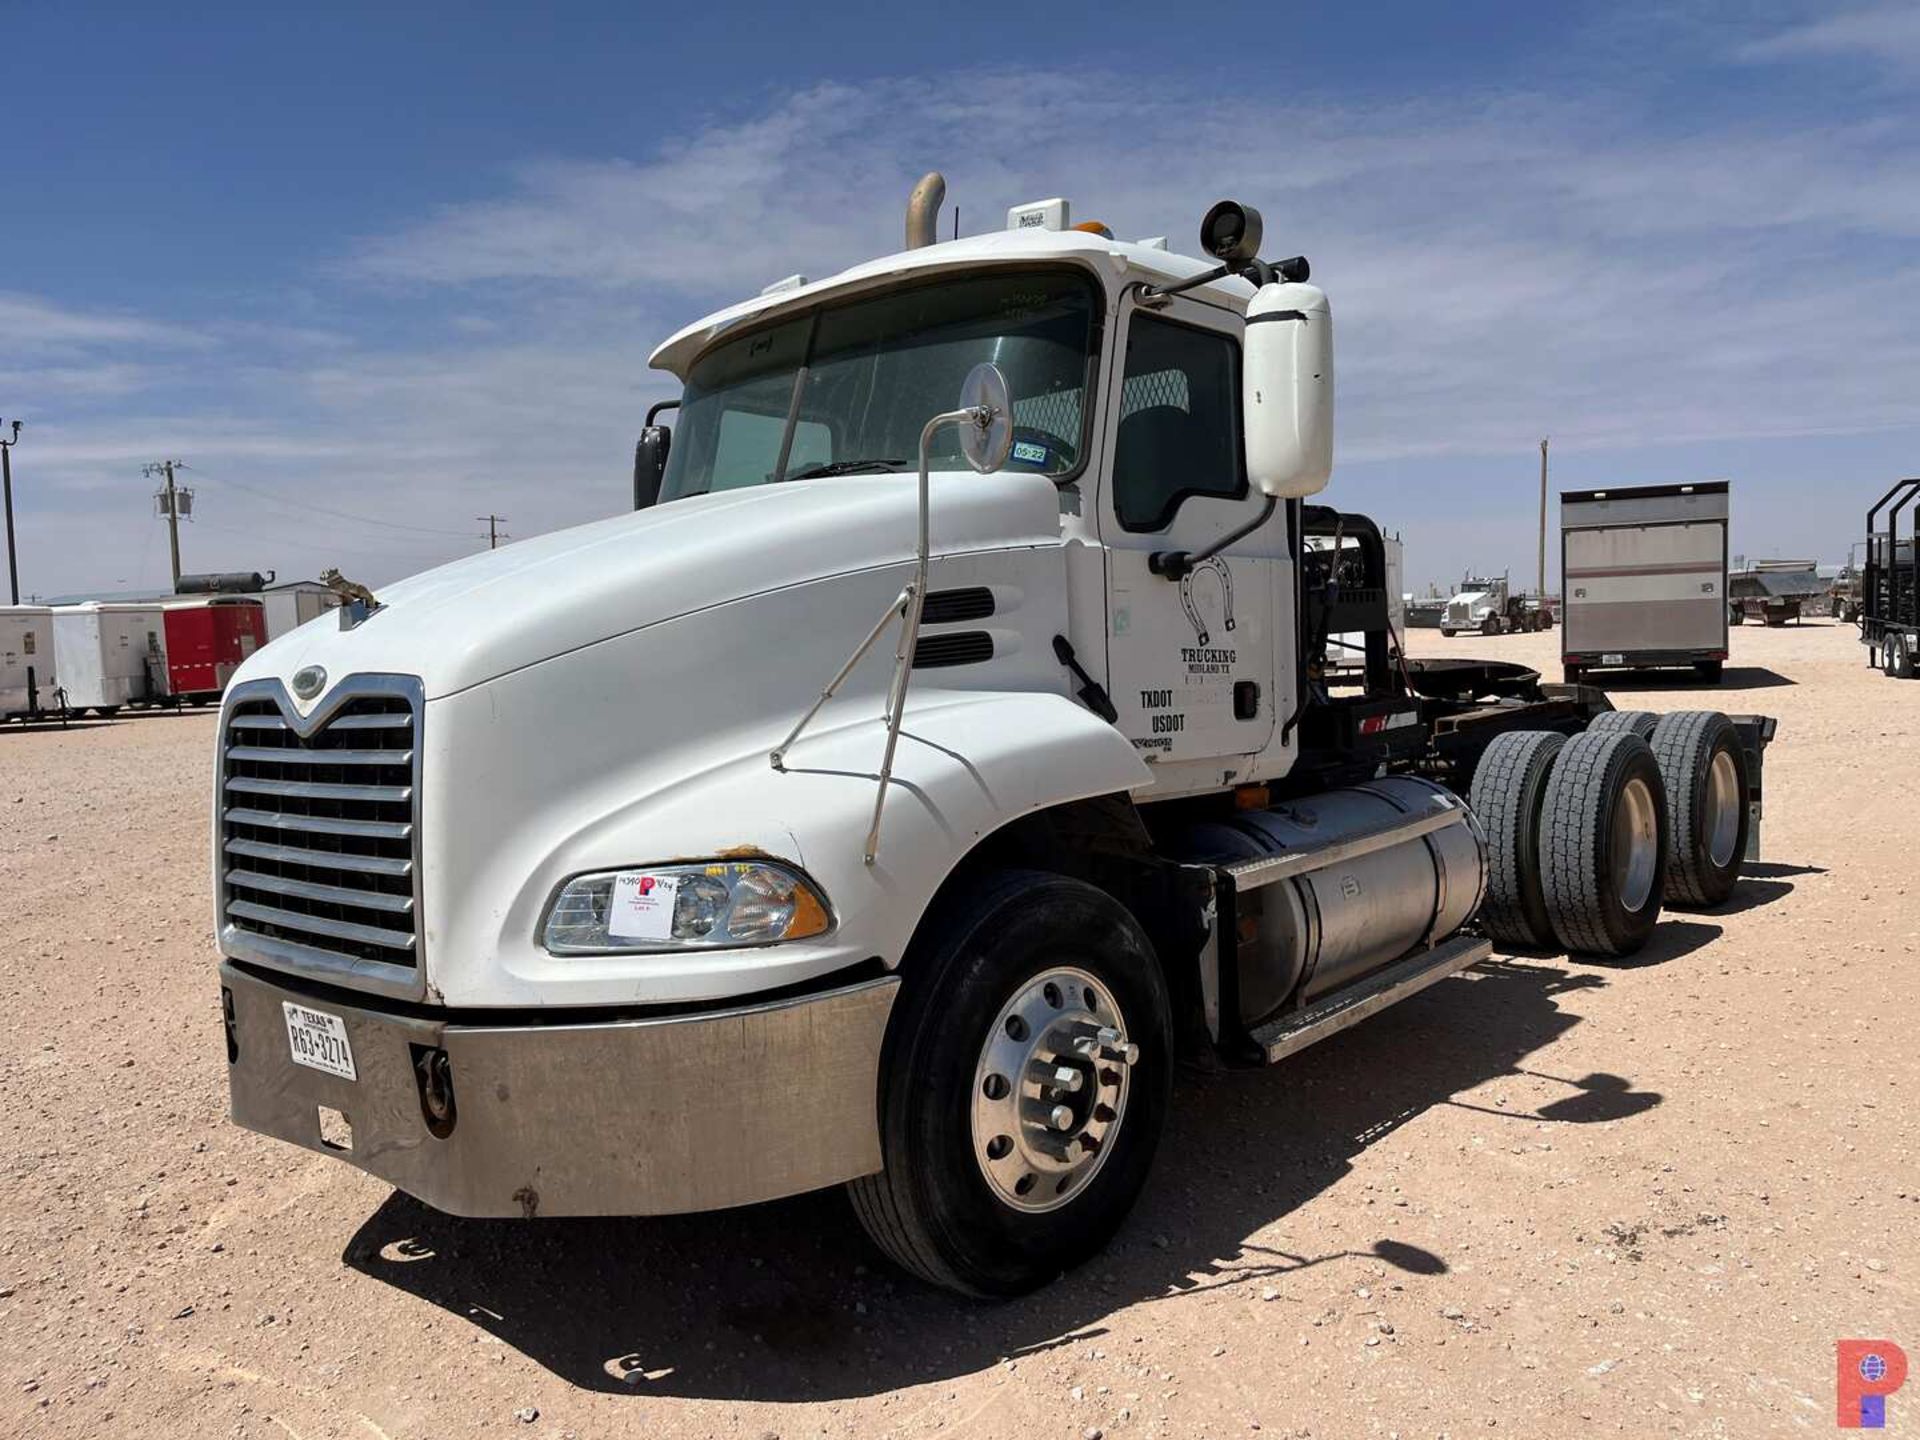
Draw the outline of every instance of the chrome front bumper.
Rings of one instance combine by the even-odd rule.
[[[409,1017],[296,992],[224,963],[219,972],[229,1005],[231,1116],[244,1127],[347,1161],[445,1212],[467,1216],[645,1215],[718,1209],[800,1193],[880,1170],[876,1105],[880,1049],[899,980],[886,977],[815,995],[692,1015],[598,1023],[498,1026]],[[292,1062],[282,1001],[337,1015],[347,1027],[357,1078],[350,1081]],[[455,1116],[443,1139],[429,1130],[415,1064],[434,1048],[446,1051]],[[350,1150],[322,1140],[320,1107],[340,1112],[352,1127]]]

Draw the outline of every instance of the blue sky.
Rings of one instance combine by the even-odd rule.
[[[897,245],[905,191],[925,168],[944,170],[965,231],[997,226],[1010,203],[1057,193],[1126,234],[1190,238],[1207,203],[1229,194],[1262,207],[1274,251],[1309,253],[1340,318],[1341,428],[1334,498],[1406,535],[1410,582],[1530,563],[1538,437],[1554,436],[1554,488],[1727,476],[1735,481],[1735,550],[1840,559],[1870,498],[1920,463],[1920,148],[1920,5],[1510,4],[1166,7],[974,4],[887,21],[858,9],[688,7],[657,19],[630,7],[337,6],[295,17],[276,7],[10,7],[0,14],[0,414],[27,422],[15,459],[23,592],[164,587],[167,550],[141,463],[179,457],[199,499],[183,541],[187,569],[341,570],[376,583],[471,551],[490,511],[519,537],[617,511],[640,414],[669,388],[644,368],[653,342],[697,315],[795,270],[817,276]]]

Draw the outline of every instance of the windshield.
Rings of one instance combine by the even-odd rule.
[[[661,503],[688,496],[821,474],[916,470],[920,432],[929,418],[955,407],[967,371],[982,361],[994,361],[1005,374],[1014,403],[1015,439],[1006,468],[1060,476],[1078,469],[1083,444],[1096,310],[1092,280],[1069,272],[1016,272],[952,279],[853,301],[797,317],[719,345],[693,364],[661,489]],[[961,468],[957,432],[949,426],[936,434],[930,450],[934,468]]]

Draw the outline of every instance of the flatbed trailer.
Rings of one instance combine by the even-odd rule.
[[[1691,666],[1706,680],[1717,684],[1728,653],[1728,482],[1708,482],[1561,492],[1563,591],[1562,662],[1567,683],[1578,683],[1595,670]]]
[[[1900,480],[1868,511],[1866,561],[1862,573],[1858,615],[1862,642],[1868,649],[1869,663],[1893,678],[1913,678],[1920,663],[1920,476]],[[1910,516],[1910,532],[1903,538],[1898,531],[1903,510]],[[1885,529],[1878,528],[1883,511]]]

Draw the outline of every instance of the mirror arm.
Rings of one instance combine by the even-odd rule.
[[[1201,563],[1257,530],[1269,520],[1279,503],[1276,496],[1267,495],[1259,513],[1246,524],[1220,537],[1199,551],[1162,551],[1153,553],[1149,558],[1149,571],[1175,581],[1182,579]]]
[[[682,402],[678,399],[671,399],[658,402],[651,406],[647,412],[644,423],[645,427],[652,427],[656,425],[658,416],[664,411],[672,409],[676,410],[681,407]]]
[[[1233,275],[1241,276],[1257,286],[1274,283],[1278,280],[1294,283],[1304,283],[1310,276],[1311,268],[1306,256],[1296,256],[1276,262],[1268,262],[1257,259],[1236,264],[1224,263],[1187,279],[1169,284],[1142,286],[1137,297],[1140,303],[1157,302]]]

